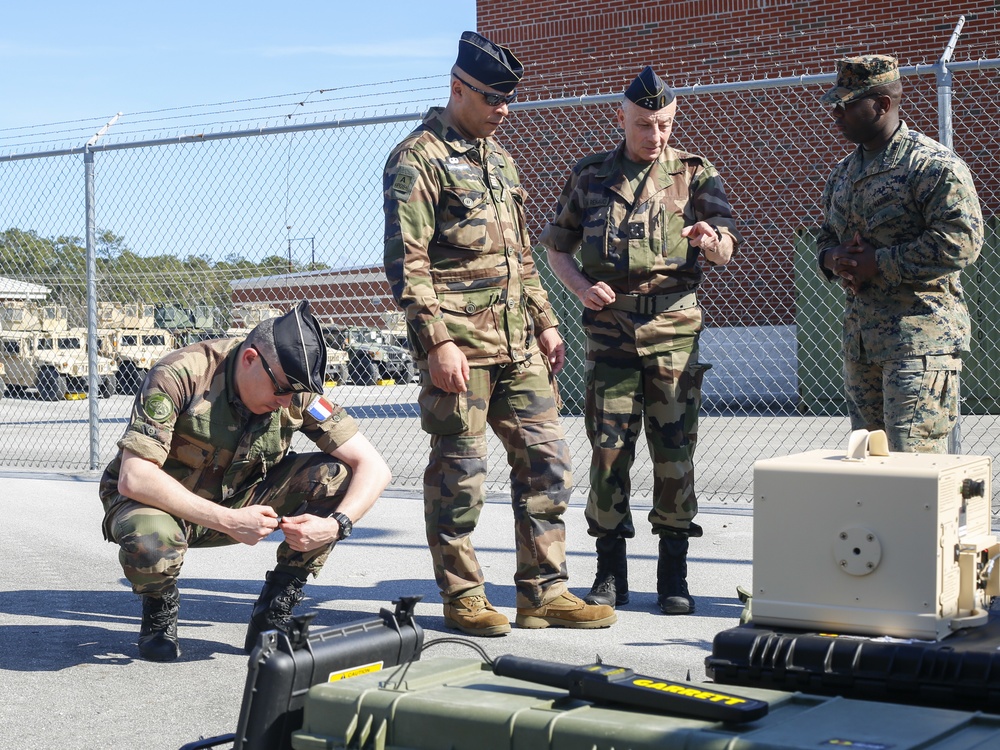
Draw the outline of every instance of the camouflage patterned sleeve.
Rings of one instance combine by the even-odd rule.
[[[817,239],[817,253],[816,266],[817,270],[828,282],[832,282],[836,278],[834,274],[823,266],[823,257],[825,252],[842,244],[840,239],[831,228],[827,219],[830,215],[833,199],[834,186],[839,179],[838,174],[844,168],[847,158],[837,166],[825,185],[821,198],[820,204],[824,218],[820,226]]]
[[[526,244],[522,252],[524,277],[523,281],[528,313],[532,319],[535,333],[557,326],[559,321],[549,300],[538,273],[530,246]]]
[[[925,225],[924,231],[914,240],[876,249],[876,257],[880,273],[891,287],[906,283],[930,281],[961,270],[977,258],[984,241],[983,219],[979,201],[970,172],[964,162],[956,158],[929,162],[921,172],[912,188],[918,204],[924,207],[923,214]]]
[[[452,340],[443,318],[433,283],[428,248],[436,229],[435,209],[440,191],[439,180],[430,164],[413,149],[403,144],[390,155],[384,171],[384,212],[385,216],[384,257],[385,270],[394,298],[403,310],[410,328],[417,336],[420,346],[426,351],[443,342]]]
[[[741,241],[741,237],[736,229],[735,219],[720,176],[714,166],[701,158],[702,167],[696,170],[691,186],[691,206],[694,221],[704,221],[718,228],[723,233],[732,237],[734,254]]]
[[[319,449],[327,453],[332,453],[345,443],[359,431],[357,423],[340,405],[330,401],[324,396],[316,395],[298,415],[302,420],[300,431],[316,444]],[[294,417],[297,409],[291,409]]]
[[[125,449],[162,467],[166,460],[172,443],[174,428],[179,412],[183,411],[188,400],[183,380],[173,368],[161,362],[150,371],[133,404],[130,422],[123,436],[116,445],[121,449]]]
[[[576,252],[580,247],[583,235],[581,203],[578,196],[578,187],[580,174],[578,165],[572,171],[566,182],[555,207],[555,215],[551,222],[544,228],[539,238],[539,243],[549,249],[559,252],[571,254]]]

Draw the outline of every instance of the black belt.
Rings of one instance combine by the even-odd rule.
[[[695,290],[690,290],[672,294],[660,295],[617,294],[615,301],[606,305],[605,307],[645,315],[655,315],[663,312],[684,310],[698,306],[697,296]]]

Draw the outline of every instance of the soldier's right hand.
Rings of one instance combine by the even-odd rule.
[[[597,311],[602,310],[606,305],[615,301],[616,295],[614,291],[609,285],[604,282],[598,282],[582,291],[579,297],[583,305],[588,308]]]
[[[434,386],[447,393],[458,393],[465,392],[470,375],[468,361],[465,355],[453,341],[445,341],[432,348],[428,353],[428,364],[430,377]]]
[[[232,524],[226,533],[238,542],[252,546],[272,533],[278,526],[278,516],[274,509],[269,506],[252,505],[233,510]]]

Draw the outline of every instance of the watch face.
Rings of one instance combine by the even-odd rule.
[[[340,527],[340,538],[343,539],[348,537],[352,534],[353,528],[352,522],[350,520],[345,514],[337,513],[333,515]]]

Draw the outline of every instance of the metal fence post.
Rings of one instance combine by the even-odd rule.
[[[86,226],[85,230],[86,260],[87,338],[89,396],[88,400],[89,452],[89,468],[93,471],[99,467],[100,442],[99,437],[99,401],[101,390],[97,333],[96,244],[96,219],[94,199],[95,186],[94,175],[94,155],[92,148],[120,117],[122,113],[118,113],[88,141],[84,148]]]
[[[94,198],[94,155],[88,146],[84,154],[85,176],[85,200],[86,222],[85,234],[86,252],[87,339],[89,395],[88,401],[89,411],[88,416],[90,449],[89,454],[89,468],[93,471],[98,468],[100,443],[99,438],[99,411],[100,375],[98,371],[96,292],[96,228]]]
[[[938,133],[940,143],[953,151],[952,92],[952,73],[948,68],[965,22],[965,15],[959,17],[957,24],[936,66],[938,113]],[[954,427],[949,435],[948,444],[949,453],[956,454],[961,453],[961,406]],[[961,405],[961,388],[959,380],[958,386],[959,400]],[[960,373],[955,376],[960,378]]]

